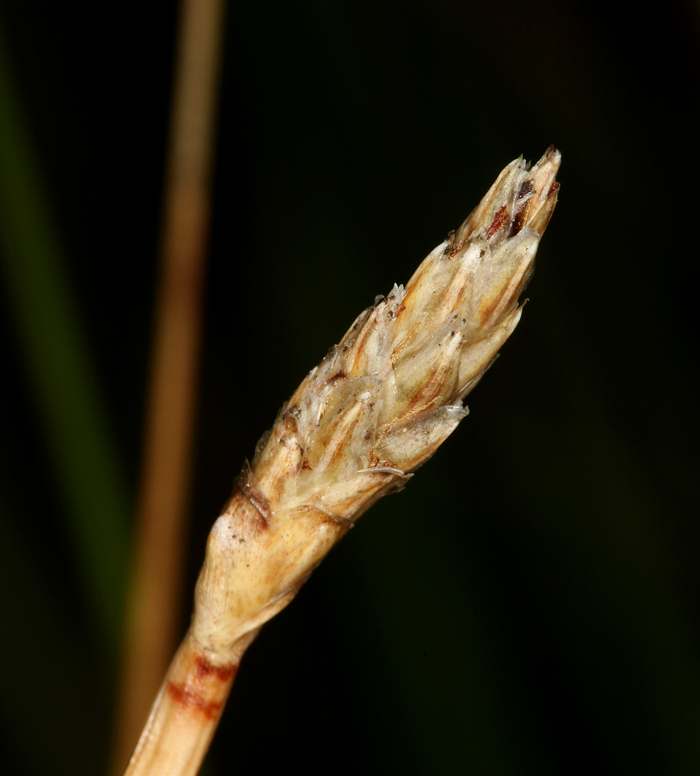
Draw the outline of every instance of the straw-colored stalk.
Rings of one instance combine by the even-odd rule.
[[[196,402],[201,324],[201,296],[207,254],[219,71],[221,67],[225,0],[181,0],[160,254],[160,265],[143,460],[137,508],[132,566],[130,571],[128,607],[111,773],[121,774],[130,757],[178,636],[177,631],[186,520],[190,489],[191,452]]]
[[[518,299],[532,274],[536,249],[557,202],[559,153],[552,147],[531,170],[520,158],[506,167],[472,215],[424,260],[405,288],[398,286],[360,315],[339,344],[313,369],[281,410],[273,427],[260,441],[251,464],[245,463],[230,500],[209,535],[204,565],[196,587],[194,616],[189,630],[168,671],[128,770],[128,776],[186,776],[197,772],[220,717],[242,655],[264,623],[286,606],[329,550],[377,499],[404,486],[416,468],[428,459],[468,413],[461,403],[485,372],[522,316]]]

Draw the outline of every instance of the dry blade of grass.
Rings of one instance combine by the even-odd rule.
[[[212,168],[219,75],[221,63],[225,0],[183,0],[181,5],[160,250],[161,258],[142,470],[138,501],[134,555],[129,583],[128,608],[113,757],[112,773],[121,773],[132,752],[160,678],[167,665],[177,637],[177,603],[181,588],[183,541],[190,488],[191,442],[196,401],[201,323],[201,294],[208,242]]]
[[[190,628],[167,673],[129,767],[127,776],[188,776],[197,772],[218,722],[242,656],[262,625],[289,603],[317,565],[362,513],[384,494],[403,488],[415,469],[431,456],[468,413],[461,402],[479,381],[520,319],[523,307],[517,302],[532,274],[537,247],[557,202],[559,154],[552,146],[531,170],[520,158],[506,167],[471,216],[423,261],[405,288],[399,285],[359,316],[338,345],[312,370],[280,412],[273,427],[258,443],[252,463],[245,463],[230,500],[210,532],[205,561],[196,587],[194,616]]]

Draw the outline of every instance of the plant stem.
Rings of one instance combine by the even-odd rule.
[[[113,771],[120,774],[132,749],[176,639],[178,603],[180,599],[183,538],[190,488],[191,451],[196,400],[201,326],[201,295],[208,238],[210,210],[210,187],[225,0],[182,0],[161,242],[161,259],[142,472],[137,509],[136,539],[130,584]]]
[[[137,749],[124,776],[193,776],[197,773],[207,751],[230,691],[243,653],[258,632],[254,631],[240,639],[234,651],[223,660],[197,643],[192,634],[188,633],[173,659],[155,702]]]
[[[485,373],[523,313],[518,299],[530,279],[539,242],[557,203],[559,153],[552,147],[532,169],[519,158],[506,167],[471,216],[422,262],[405,288],[398,285],[359,316],[343,338],[307,376],[281,410],[271,431],[259,441],[252,464],[245,462],[231,498],[210,532],[204,564],[196,586],[194,613],[190,630],[169,670],[127,774],[131,776],[190,775],[196,773],[208,747],[242,655],[262,625],[287,605],[331,548],[378,498],[403,487],[416,469],[430,457],[467,414],[461,402]]]

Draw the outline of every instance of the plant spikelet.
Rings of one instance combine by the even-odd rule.
[[[280,412],[272,429],[259,443],[252,464],[245,467],[226,511],[211,534],[206,562],[198,585],[194,632],[203,642],[219,649],[259,625],[283,607],[336,540],[381,496],[402,487],[415,469],[427,460],[467,414],[462,401],[484,374],[519,321],[523,308],[517,302],[532,274],[537,246],[557,202],[559,154],[552,146],[532,169],[520,157],[507,166],[466,222],[428,255],[405,287],[397,286],[358,317],[337,346],[310,372]],[[218,611],[216,628],[200,614]]]
[[[242,655],[262,625],[287,604],[332,546],[380,496],[402,487],[467,415],[462,402],[483,375],[519,321],[523,307],[517,302],[532,274],[536,249],[557,202],[559,154],[552,146],[531,170],[520,158],[507,166],[466,222],[428,255],[406,286],[395,286],[358,317],[338,345],[310,372],[280,412],[271,430],[260,440],[251,464],[245,463],[227,506],[210,531],[204,565],[197,582],[193,622],[169,669],[126,776],[193,776],[201,763],[225,703]]]

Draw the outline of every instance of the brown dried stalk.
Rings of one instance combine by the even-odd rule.
[[[112,767],[112,773],[121,773],[129,758],[177,639],[177,603],[181,586],[183,549],[190,481],[190,454],[196,402],[201,322],[201,296],[209,231],[211,174],[216,117],[218,78],[222,55],[224,0],[182,0],[181,4],[161,243],[161,259],[142,473],[139,492],[133,562],[130,573],[129,600]]]
[[[518,322],[522,311],[517,300],[531,276],[537,247],[557,202],[559,154],[552,146],[531,170],[520,158],[506,167],[472,215],[424,260],[405,288],[398,286],[360,315],[342,340],[306,378],[281,411],[273,427],[258,444],[252,464],[243,467],[232,496],[209,536],[204,566],[197,582],[193,623],[169,669],[127,773],[150,776],[195,774],[207,749],[231,687],[241,656],[265,622],[287,605],[331,547],[378,498],[403,487],[415,469],[428,459],[468,413],[461,402],[483,375]]]

